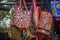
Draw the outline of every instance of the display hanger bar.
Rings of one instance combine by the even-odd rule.
[[[0,6],[0,10],[10,11],[8,10],[11,10],[7,7]]]
[[[0,2],[0,5],[14,5],[19,3],[16,2],[8,2],[4,3]]]

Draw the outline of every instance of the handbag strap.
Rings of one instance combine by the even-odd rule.
[[[54,0],[54,8],[55,6],[56,0]]]
[[[54,2],[55,12],[56,14],[56,8],[55,3],[56,5],[56,0],[54,0]]]
[[[26,11],[28,11],[27,4],[26,6],[26,1],[24,0],[23,1]]]
[[[54,4],[56,1],[57,0],[54,0]]]
[[[33,0],[33,3],[34,11],[37,9],[36,4],[36,0]]]
[[[28,11],[28,10],[25,0],[19,0],[19,7],[22,8],[24,7],[22,7],[24,4],[26,11]],[[23,5],[22,5],[22,4],[23,4]]]
[[[22,0],[19,0],[19,6],[21,9],[22,5]]]
[[[34,14],[33,15],[35,26],[35,28],[37,28],[38,22],[39,15],[38,8],[36,5],[36,0],[32,0],[33,2],[33,6],[34,10],[33,8]]]

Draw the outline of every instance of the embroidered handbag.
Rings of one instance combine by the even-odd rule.
[[[19,5],[14,7],[13,20],[13,25],[14,25],[19,28],[28,28],[30,24],[31,18],[31,14],[32,16],[31,12],[28,11],[25,0],[23,0],[24,5],[26,10],[23,10],[22,5],[22,0],[20,0],[20,4]]]
[[[38,23],[38,28],[40,29],[37,29],[37,31],[47,35],[49,35],[52,27],[53,19],[52,14],[51,13],[42,11],[40,17],[40,19]]]

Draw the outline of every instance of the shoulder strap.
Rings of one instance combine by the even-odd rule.
[[[28,10],[25,0],[23,0],[23,1],[26,11],[28,11]]]
[[[54,0],[54,2],[55,12],[56,14],[56,0]]]
[[[21,9],[22,5],[22,0],[19,0],[19,6]]]
[[[38,17],[39,15],[38,10],[36,4],[36,0],[31,0],[33,1],[33,5],[34,11],[33,9],[34,13],[33,15],[35,26],[39,25],[38,24]]]
[[[33,5],[35,11],[37,9],[36,4],[36,0],[33,0]]]

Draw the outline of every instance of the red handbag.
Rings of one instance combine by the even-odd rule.
[[[52,17],[52,14],[46,11],[43,11],[40,9],[40,13],[38,12],[39,14],[36,13],[34,13],[37,14],[37,19],[36,20],[38,19],[37,26],[36,27],[37,27],[37,29],[36,32],[42,33],[46,35],[49,35],[51,30],[51,31],[52,25],[53,24],[53,17]],[[40,14],[40,17],[39,17],[39,14]],[[37,10],[36,8],[35,9]],[[36,18],[36,15],[35,18]],[[35,5],[36,6],[36,5]],[[39,18],[39,19],[38,18]]]
[[[31,17],[32,13],[28,11],[25,0],[22,0],[20,0],[20,4],[19,5],[14,7],[13,20],[12,21],[14,26],[18,27],[19,28],[28,28],[30,25]],[[23,1],[24,5],[26,10],[23,10],[22,5],[22,1]]]
[[[38,24],[38,27],[37,32],[43,33],[44,34],[49,35],[50,33],[51,27],[52,29],[53,18],[51,13],[42,11],[40,17]]]

